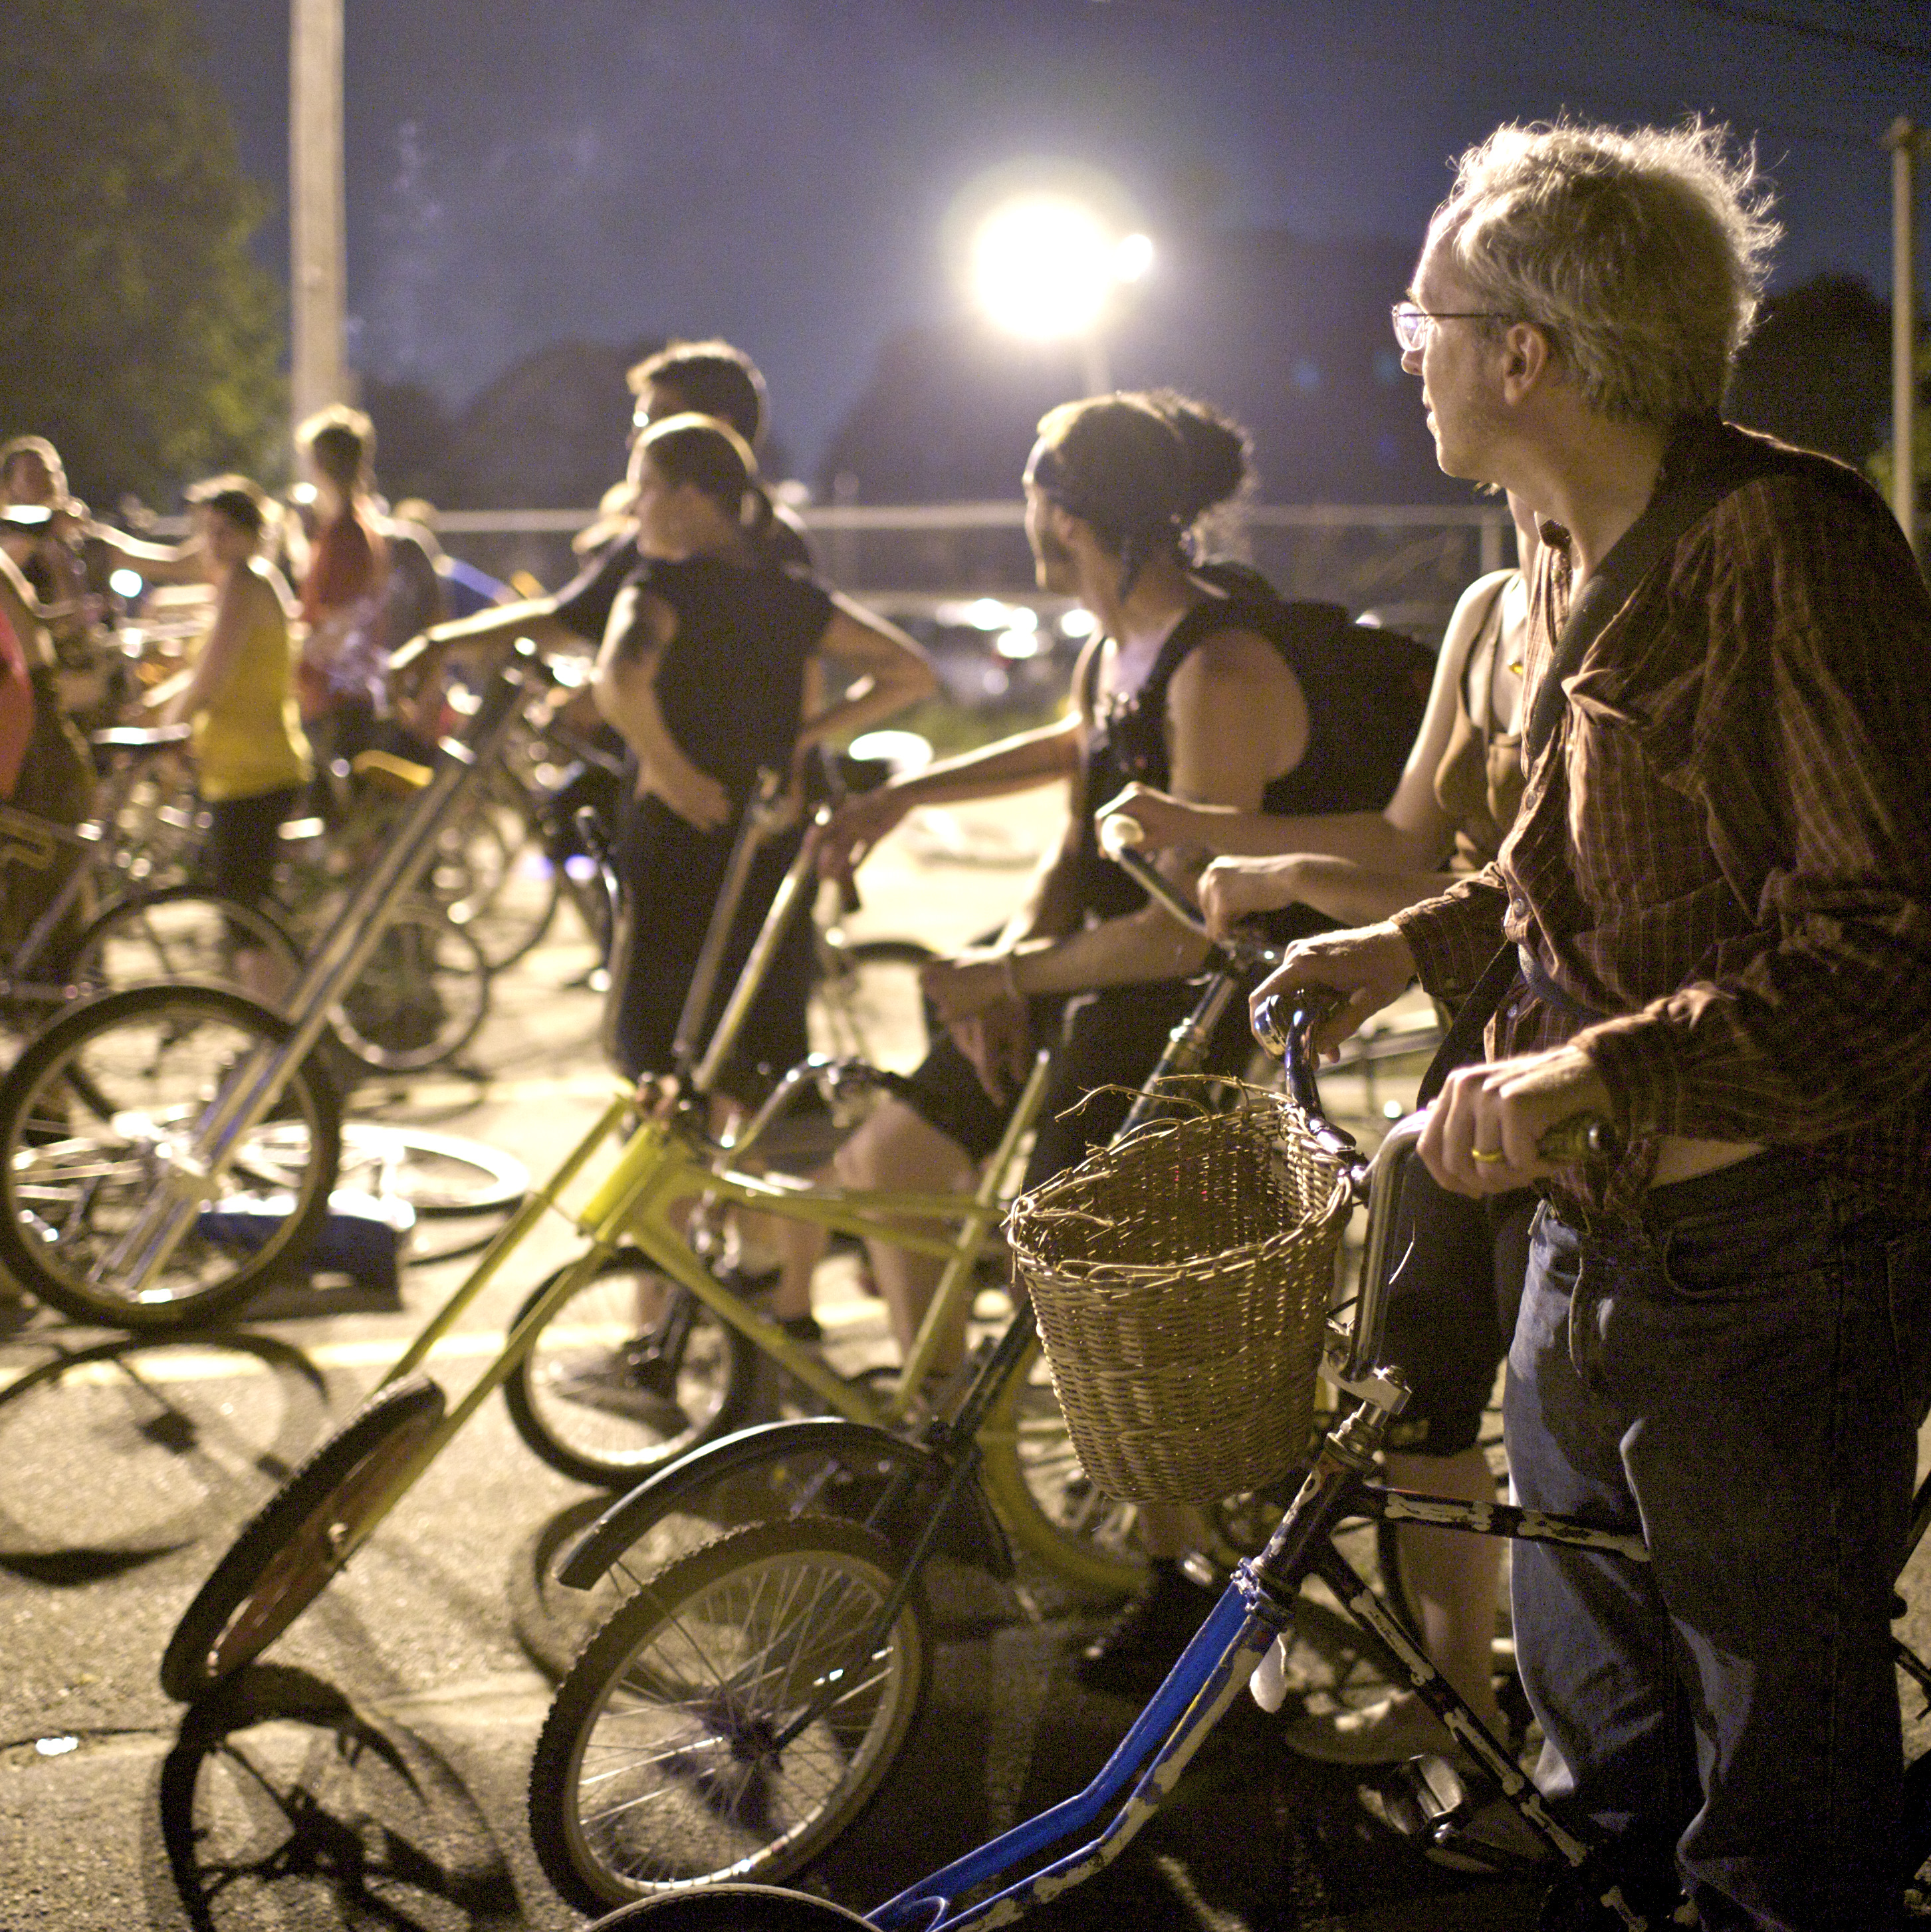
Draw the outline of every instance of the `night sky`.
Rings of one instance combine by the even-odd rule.
[[[418,380],[458,404],[526,352],[562,338],[618,344],[664,334],[724,334],[752,351],[771,381],[777,432],[805,471],[863,386],[878,345],[895,326],[941,318],[965,302],[948,212],[987,170],[1041,156],[1102,169],[1123,188],[1157,244],[1177,224],[1287,229],[1305,236],[1420,236],[1456,152],[1502,121],[1573,112],[1627,124],[1702,110],[1755,136],[1781,190],[1780,284],[1830,269],[1857,273],[1888,296],[1891,161],[1879,138],[1900,113],[1931,123],[1931,17],[1909,0],[346,0],[351,362],[379,377]],[[234,109],[245,164],[277,203],[264,254],[286,271],[286,6],[275,0],[199,0],[214,76]]]

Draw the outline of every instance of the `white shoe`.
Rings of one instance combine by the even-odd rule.
[[[1316,1761],[1344,1765],[1370,1765],[1397,1762],[1427,1754],[1459,1757],[1456,1742],[1440,1720],[1411,1691],[1396,1694],[1363,1707],[1301,1718],[1287,1726],[1284,1738],[1291,1750]]]

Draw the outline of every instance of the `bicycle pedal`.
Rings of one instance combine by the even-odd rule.
[[[1453,1765],[1444,1757],[1431,1754],[1411,1758],[1396,1767],[1380,1791],[1381,1815],[1393,1828],[1407,1837],[1434,1839],[1469,1822],[1477,1808],[1477,1801]]]

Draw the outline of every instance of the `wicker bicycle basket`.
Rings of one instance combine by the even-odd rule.
[[[1314,1388],[1350,1197],[1342,1162],[1315,1142],[1300,1114],[1282,1095],[1242,1088],[1236,1106],[1150,1124],[1015,1201],[1007,1226],[1017,1270],[1031,1294],[1057,1396],[1077,1454],[1095,1486],[1123,1502],[1203,1502],[1273,1482],[1306,1453]]]

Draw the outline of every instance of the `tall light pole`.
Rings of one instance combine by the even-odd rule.
[[[290,124],[292,364],[291,398],[294,423],[347,395],[343,345],[346,310],[346,261],[343,118],[343,0],[292,0]]]
[[[1044,194],[1017,195],[985,218],[972,242],[973,286],[981,305],[996,325],[1036,340],[1066,339],[1078,347],[1087,394],[1108,394],[1114,386],[1103,332],[1119,286],[1140,279],[1152,265],[1153,244],[1143,234],[1118,235],[1094,210],[1063,195]]]
[[[1927,136],[1909,118],[1900,117],[1883,138],[1892,152],[1894,210],[1893,377],[1893,507],[1914,552],[1920,550],[1915,452],[1918,386],[1915,254],[1916,157]]]

